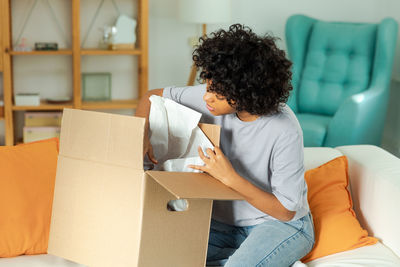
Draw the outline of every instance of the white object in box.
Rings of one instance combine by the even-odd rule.
[[[60,136],[60,127],[53,127],[49,126],[51,127],[24,127],[23,130],[23,142],[25,143],[32,142],[36,141]]]
[[[61,126],[61,124],[62,112],[26,112],[25,115],[25,126]]]
[[[205,265],[212,205],[213,199],[228,200],[243,199],[239,194],[205,173],[150,171],[143,171],[143,143],[145,118],[71,109],[64,109],[61,128],[60,147],[52,212],[48,253],[91,267],[166,266],[181,267]],[[219,125],[199,125],[201,129],[216,146],[219,142]],[[168,201],[178,199],[187,199],[188,209],[180,212],[167,210]]]
[[[40,104],[40,98],[39,94],[35,93],[18,93],[20,94],[15,94],[14,98],[16,107],[17,106],[39,106]]]

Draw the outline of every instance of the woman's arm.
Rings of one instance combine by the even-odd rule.
[[[146,118],[145,127],[143,152],[143,156],[147,154],[149,159],[154,163],[157,164],[157,161],[154,156],[151,144],[149,138],[149,116],[151,103],[149,99],[150,95],[155,95],[162,96],[163,94],[163,90],[165,89],[156,89],[148,91],[144,96],[141,97],[141,98],[136,109],[135,116],[140,117]]]
[[[296,212],[286,209],[281,203],[276,196],[271,193],[266,192],[254,185],[250,182],[235,172],[232,177],[230,187],[245,197],[245,200],[258,209],[282,221],[289,221],[295,216]]]
[[[294,216],[296,212],[286,209],[277,198],[275,195],[264,191],[239,175],[234,169],[230,162],[219,147],[215,147],[215,152],[208,148],[206,151],[208,156],[207,158],[199,147],[199,154],[205,164],[204,166],[190,165],[191,168],[201,170],[208,173],[212,176],[233,189],[243,196],[246,201],[261,211],[282,221],[290,221]]]

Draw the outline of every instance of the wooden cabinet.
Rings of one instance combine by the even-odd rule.
[[[67,12],[71,12],[70,16],[71,38],[70,47],[54,51],[16,51],[12,45],[13,40],[11,36],[12,30],[11,20],[12,12],[11,8],[13,1],[24,1],[22,0],[0,0],[2,5],[1,9],[4,25],[2,26],[3,34],[2,34],[4,46],[2,50],[3,70],[4,94],[5,132],[5,141],[6,145],[11,145],[15,144],[15,122],[16,118],[15,113],[22,111],[30,111],[61,110],[64,108],[71,108],[93,110],[135,109],[139,99],[148,89],[148,0],[119,0],[122,1],[133,1],[134,5],[137,9],[137,15],[136,40],[135,49],[117,50],[85,49],[81,47],[81,19],[83,14],[81,14],[81,5],[84,0],[74,0],[68,1],[71,5]],[[72,86],[72,100],[68,103],[56,104],[45,101],[41,101],[40,106],[15,106],[13,99],[14,92],[13,71],[17,67],[11,68],[16,57],[30,57],[35,55],[35,60],[50,56],[58,56],[69,57],[72,63],[72,73],[70,78]],[[130,57],[137,57],[137,66],[135,69],[135,74],[138,91],[136,99],[122,99],[100,102],[86,102],[82,100],[81,76],[82,72],[82,57],[99,56],[105,57],[119,55]],[[93,10],[97,7],[93,5]],[[92,4],[97,2],[91,1]]]

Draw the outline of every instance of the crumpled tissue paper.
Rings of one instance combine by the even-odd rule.
[[[152,145],[154,155],[158,162],[154,167],[154,170],[158,170],[184,172],[200,172],[187,167],[189,165],[205,165],[199,156],[197,148],[200,146],[204,153],[207,148],[214,148],[212,144],[198,126],[202,114],[169,99],[154,95],[150,97],[151,105],[149,118],[150,136],[150,142]],[[179,199],[169,202],[170,209],[178,211],[186,210],[187,204],[186,200]],[[150,161],[146,160],[144,165],[149,165]]]
[[[151,105],[149,118],[150,134],[150,142],[153,147],[153,151],[158,163],[154,168],[157,170],[174,171],[184,171],[195,172],[196,170],[187,168],[187,165],[204,165],[203,161],[199,157],[197,149],[200,146],[205,153],[206,148],[214,148],[212,144],[198,126],[201,117],[200,113],[173,101],[162,97],[154,95],[150,97]]]

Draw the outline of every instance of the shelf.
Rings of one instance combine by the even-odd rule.
[[[43,100],[39,106],[17,106],[13,105],[12,110],[22,110],[20,111],[27,110],[62,110],[65,108],[73,108],[73,104],[72,102],[68,102],[63,104],[50,104]]]
[[[49,55],[72,55],[72,50],[58,50],[56,51],[10,51],[9,54],[12,55]]]
[[[138,102],[139,101],[135,99],[133,100],[115,100],[100,102],[96,101],[90,102],[82,102],[82,109],[94,110],[95,109],[136,109]]]
[[[59,37],[63,37],[64,46],[59,41],[60,49],[55,51],[18,51],[25,47],[12,46],[13,33],[17,33],[18,29],[12,27],[12,22],[18,19],[14,16],[23,14],[18,11],[23,6],[25,1],[19,0],[0,0],[0,46],[0,70],[5,71],[2,75],[5,108],[0,109],[0,124],[4,124],[6,145],[14,145],[20,137],[21,113],[28,111],[61,111],[65,108],[95,110],[114,113],[119,110],[132,111],[137,108],[138,99],[148,91],[149,33],[149,7],[148,0],[126,0],[132,8],[132,12],[127,11],[137,22],[135,32],[137,38],[135,44],[114,44],[109,47],[100,48],[95,42],[89,45],[82,45],[81,37],[87,34],[93,25],[94,29],[103,23],[94,24],[97,15],[91,18],[84,14],[89,10],[97,10],[103,3],[86,3],[82,0],[63,1],[62,14],[58,14],[62,20],[60,25],[56,25],[59,31],[57,35],[47,27],[55,25],[44,25],[40,36],[41,40],[49,40],[58,41]],[[17,86],[15,80],[20,78],[14,74],[23,75],[25,70],[30,73],[19,83],[24,84],[35,83],[31,86],[40,86],[40,72],[35,71],[35,62],[47,64],[50,58],[68,59],[67,65],[71,63],[71,71],[68,70],[69,80],[67,84],[71,83],[71,100],[67,102],[48,102],[43,99],[38,106],[16,106],[13,102],[13,95]],[[134,75],[136,79],[128,81],[132,86],[126,85],[129,91],[134,90],[130,100],[115,100],[96,102],[83,101],[82,78],[82,73],[99,71],[98,67],[90,62],[86,65],[86,61],[90,58],[94,60],[106,61],[101,64],[104,65],[108,63],[108,59],[112,60],[111,64],[119,64],[116,59],[127,56],[135,61],[131,62],[134,67],[129,71],[129,66],[121,66],[124,70],[124,77]],[[46,80],[48,75],[49,84],[56,82],[64,82],[55,72],[46,73]],[[33,62],[29,61],[19,64],[19,60],[23,59],[27,60],[30,56],[36,60]],[[29,36],[35,33],[27,28],[27,32],[20,28],[21,32]],[[108,9],[105,15],[114,16],[114,11]],[[26,25],[30,25],[28,21],[30,14],[24,14],[29,17],[25,18]],[[39,21],[35,20],[33,28],[39,26]],[[50,1],[45,1],[48,7],[52,9]],[[85,28],[87,23],[89,27],[85,32],[81,30]],[[44,86],[43,90],[53,90]],[[120,6],[128,7],[127,2]],[[36,19],[42,15],[38,12]],[[16,43],[21,44],[19,37]],[[109,67],[114,71],[113,65]]]
[[[81,50],[81,55],[141,55],[142,53],[142,51],[138,49],[126,50],[108,50],[90,49],[83,49],[85,50]]]
[[[137,49],[131,50],[109,50],[89,49],[83,49],[85,50],[81,50],[81,55],[140,55],[142,54],[141,50]],[[10,51],[9,54],[14,56],[19,55],[72,55],[72,50],[58,50],[56,51]]]
[[[82,109],[86,109],[90,110],[95,109],[135,109],[137,106],[138,100],[113,100],[111,101],[100,101],[86,102],[82,102]],[[27,110],[61,110],[65,108],[73,108],[73,103],[69,102],[64,104],[50,104],[45,101],[41,101],[41,105],[37,106],[17,106],[13,105],[12,110],[18,111],[18,110],[22,111]]]

